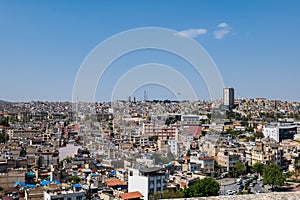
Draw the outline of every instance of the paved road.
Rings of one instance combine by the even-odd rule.
[[[237,185],[236,183],[236,179],[234,178],[224,178],[226,179],[222,179],[218,180],[218,181],[220,185],[220,194],[223,195],[229,190],[236,191],[238,192],[239,190],[240,185]],[[253,193],[257,193],[259,191],[261,193],[265,193],[269,192],[268,190],[269,186],[260,187],[262,186],[260,186],[262,182],[260,181],[258,181],[253,187],[249,187]]]
[[[266,185],[266,186],[261,187],[260,185],[262,184],[262,181],[257,181],[257,182],[251,189],[251,190],[253,193],[257,193],[259,191],[261,193],[266,193],[270,192],[268,190],[270,187]]]
[[[227,185],[234,184],[236,180],[235,178],[226,178],[217,180],[218,181],[220,185]]]
[[[239,185],[236,184],[236,179],[234,178],[226,178],[222,179],[218,180],[218,181],[220,185],[220,194],[223,195],[224,195],[226,191],[230,190],[234,191],[233,190],[238,192],[239,190]]]

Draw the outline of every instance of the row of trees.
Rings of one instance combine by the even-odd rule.
[[[256,163],[252,166],[252,170],[258,174],[263,175],[263,183],[269,185],[273,188],[278,186],[282,186],[288,176],[289,175],[283,174],[282,169],[281,167],[274,163],[273,164],[265,165],[261,163]],[[247,172],[246,168],[243,163],[239,162],[238,162],[234,164],[236,176],[237,175],[242,175],[246,173]]]
[[[245,165],[241,162],[236,162],[234,166],[234,170],[233,171],[229,171],[229,176],[233,177],[237,177],[243,175],[252,171],[256,172],[258,174],[263,175],[264,179],[263,183],[269,185],[273,188],[278,186],[282,186],[289,175],[290,174],[284,174],[281,167],[274,163],[274,164],[265,165],[261,163],[256,163],[252,166],[252,170],[249,166]],[[300,176],[299,174],[295,172],[295,177],[296,177]]]

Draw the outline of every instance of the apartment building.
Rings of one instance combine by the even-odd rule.
[[[146,168],[138,170],[139,169],[131,169],[129,170],[128,183],[128,192],[133,192],[138,191],[145,197],[143,198],[147,200],[151,194],[153,194],[156,192],[162,192],[165,186],[166,187],[167,186],[167,182],[166,180],[169,176],[167,170],[159,167],[152,167],[150,168]]]

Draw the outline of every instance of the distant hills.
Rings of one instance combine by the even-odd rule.
[[[0,103],[8,103],[8,101],[0,100]]]

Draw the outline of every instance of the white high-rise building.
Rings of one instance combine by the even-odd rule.
[[[230,109],[233,108],[234,104],[234,89],[232,88],[224,88],[223,95],[223,100],[224,106],[225,106]]]

